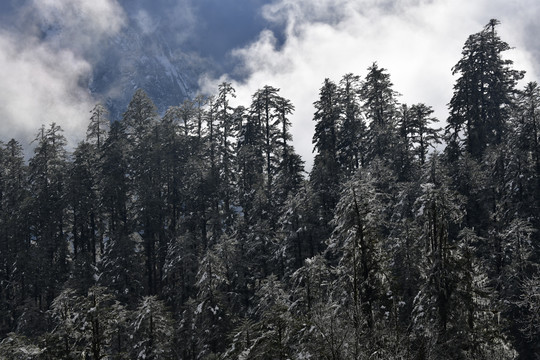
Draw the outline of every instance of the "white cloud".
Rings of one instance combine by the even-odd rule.
[[[75,58],[71,52],[65,51],[53,52],[45,46],[35,42],[21,48],[13,40],[6,36],[0,36],[0,76],[2,80],[0,87],[0,96],[2,103],[0,107],[0,115],[2,122],[3,133],[27,143],[38,130],[41,125],[53,122],[60,124],[67,134],[75,134],[80,133],[80,127],[85,122],[92,99],[79,85],[80,77],[87,74],[90,70],[89,64],[82,60]]]
[[[157,28],[158,23],[153,19],[152,18],[148,12],[142,9],[140,10],[139,10],[135,16],[135,21],[136,19],[137,23],[143,32],[145,34],[149,34],[154,33]]]
[[[345,74],[350,72],[363,76],[372,62],[376,61],[390,73],[395,90],[403,94],[400,100],[407,103],[423,102],[434,107],[437,116],[443,121],[447,115],[446,105],[451,97],[454,80],[450,70],[460,58],[462,46],[470,34],[480,31],[491,18],[498,18],[503,24],[498,28],[502,38],[517,48],[508,54],[515,62],[515,69],[527,70],[529,79],[535,79],[533,58],[525,47],[527,24],[533,23],[539,14],[540,5],[534,0],[511,2],[503,0],[483,0],[477,1],[461,0],[447,1],[411,0],[389,1],[361,0],[278,0],[264,8],[264,15],[269,20],[283,25],[286,30],[284,44],[278,48],[274,35],[268,31],[262,32],[257,40],[246,48],[235,50],[233,54],[240,59],[249,75],[245,81],[232,83],[237,91],[238,103],[249,104],[251,94],[266,84],[281,88],[282,95],[290,99],[296,107],[292,131],[297,150],[310,166],[312,157],[313,105],[323,81],[327,77],[337,82]],[[206,89],[215,88],[216,83],[227,78],[223,77],[217,81],[205,81]]]
[[[83,0],[36,0],[20,13],[20,21],[29,25],[23,32],[0,30],[0,102],[0,120],[2,127],[0,138],[5,141],[12,137],[22,142],[26,149],[43,123],[46,126],[54,121],[65,130],[65,134],[71,147],[84,137],[89,117],[89,112],[96,103],[85,86],[93,68],[87,59],[94,52],[98,52],[100,41],[106,37],[120,30],[124,22],[124,14],[115,0],[95,0],[91,2]]]
[[[31,4],[25,11],[26,15],[38,20],[43,24],[59,28],[59,33],[50,41],[61,47],[68,45],[70,48],[85,51],[96,46],[103,38],[119,31],[125,23],[125,17],[122,7],[114,0],[33,0]]]
[[[198,23],[201,20],[196,17],[192,1],[186,0],[176,0],[175,5],[168,12],[167,20],[169,24],[173,24],[174,33],[173,35],[178,43],[182,43],[192,36]]]

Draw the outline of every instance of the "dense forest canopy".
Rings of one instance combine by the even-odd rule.
[[[141,90],[136,91],[121,121],[110,123],[106,107],[97,104],[90,114],[86,139],[70,154],[61,128],[54,123],[37,131],[33,157],[25,163],[22,146],[14,139],[0,146],[0,358],[13,359],[538,359],[540,352],[540,88],[536,82],[518,85],[523,76],[504,55],[511,47],[497,35],[497,20],[493,20],[466,40],[460,61],[452,69],[456,79],[446,127],[438,128],[430,104],[402,104],[386,69],[373,62],[363,77],[347,73],[340,80],[324,79],[315,105],[314,163],[308,177],[292,142],[290,117],[295,105],[269,84],[254,92],[250,104],[231,106],[236,90],[227,82],[220,84],[214,96],[198,96],[159,115],[153,101]]]

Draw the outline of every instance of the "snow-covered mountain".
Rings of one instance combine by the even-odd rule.
[[[169,106],[177,105],[198,92],[198,81],[204,73],[215,79],[226,73],[234,77],[234,70],[242,67],[231,53],[233,49],[241,48],[255,39],[266,25],[260,9],[269,0],[254,0],[246,4],[233,0],[110,0],[88,1],[58,0],[54,1],[22,0],[18,1],[0,1],[0,66],[2,102],[0,106],[4,140],[14,137],[26,142],[34,139],[33,131],[42,125],[54,122],[61,125],[74,146],[83,135],[89,111],[98,102],[107,104],[112,120],[120,119],[136,89],[141,88],[147,92],[162,114]]]
[[[101,98],[109,109],[111,119],[115,120],[120,119],[128,104],[134,92],[139,88],[144,89],[162,113],[170,106],[181,104],[184,100],[197,92],[198,80],[201,74],[213,68],[209,60],[202,58],[193,52],[187,52],[180,48],[173,48],[158,24],[155,31],[147,32],[133,21],[128,24],[118,35],[110,38],[99,60],[94,67],[93,73],[89,83],[90,92],[97,98]]]

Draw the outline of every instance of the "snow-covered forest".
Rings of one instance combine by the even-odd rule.
[[[141,90],[136,91],[121,121],[110,122],[106,108],[97,104],[90,114],[86,139],[69,154],[62,129],[54,123],[37,130],[34,154],[26,163],[22,145],[13,139],[0,147],[0,359],[516,359],[540,358],[540,85],[522,82],[524,76],[504,54],[511,47],[497,35],[497,20],[493,20],[465,41],[460,61],[453,68],[455,83],[446,126],[439,129],[430,104],[402,104],[386,69],[374,62],[363,76],[347,74],[340,79],[324,79],[315,105],[314,164],[308,175],[292,144],[290,116],[295,106],[274,87],[262,84],[245,106],[231,107],[236,92],[230,83],[221,83],[213,96],[198,96],[159,115],[152,100]]]

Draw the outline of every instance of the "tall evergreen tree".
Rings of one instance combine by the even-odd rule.
[[[536,82],[532,82],[527,84],[523,90],[519,93],[517,100],[517,109],[512,121],[512,134],[509,138],[510,146],[513,150],[514,155],[511,166],[515,181],[513,194],[515,202],[519,207],[517,210],[522,217],[534,217],[536,227],[540,226],[540,218],[538,215],[540,212],[540,88]]]
[[[414,144],[414,153],[420,161],[421,165],[425,164],[430,146],[432,148],[441,143],[439,133],[441,129],[433,128],[432,124],[439,121],[431,115],[434,111],[431,106],[426,105],[422,103],[418,104],[412,105],[410,109],[412,118],[411,121],[411,137]]]
[[[91,111],[90,122],[88,126],[86,140],[95,144],[98,152],[100,151],[103,144],[107,136],[110,124],[108,117],[108,112],[106,108],[101,104],[97,104]]]
[[[142,236],[144,240],[145,257],[146,263],[145,269],[147,292],[151,295],[156,294],[161,282],[161,271],[167,244],[167,240],[163,233],[164,206],[163,201],[162,170],[160,129],[157,125],[157,110],[153,102],[140,88],[135,93],[121,121],[125,124],[129,148],[128,166],[135,202],[135,210],[133,214],[137,224],[137,230]]]
[[[121,236],[129,235],[131,223],[128,218],[129,198],[129,189],[130,183],[126,175],[128,171],[127,154],[127,139],[124,130],[124,124],[120,122],[115,122],[111,124],[111,129],[108,138],[104,143],[101,156],[100,179],[100,203],[102,211],[106,224],[105,234],[110,240]]]
[[[75,282],[82,286],[85,290],[92,285],[95,271],[92,270],[92,266],[95,266],[98,258],[98,251],[102,246],[98,215],[99,209],[99,203],[97,190],[98,172],[95,149],[93,145],[82,141],[78,146],[73,155],[74,159],[70,166],[69,170],[70,176],[67,182],[67,198],[71,214],[71,229],[73,248],[76,271],[79,272]]]
[[[360,81],[360,77],[350,73],[343,76],[339,84],[338,90],[340,97],[341,116],[339,130],[338,143],[339,161],[343,171],[350,175],[357,169],[365,165],[366,147],[366,124],[361,112],[361,107],[359,95]]]
[[[241,129],[239,133],[237,158],[239,195],[239,203],[242,208],[245,223],[252,225],[261,217],[262,204],[257,204],[256,199],[260,198],[264,189],[264,159],[263,148],[264,144],[262,128],[257,116],[246,115],[244,109],[239,109],[237,116],[241,117],[240,121],[242,122]]]
[[[368,328],[373,329],[378,316],[377,310],[381,303],[381,292],[383,287],[379,277],[384,270],[382,255],[382,239],[381,235],[382,211],[380,196],[377,192],[369,174],[359,174],[344,184],[339,203],[336,209],[333,221],[335,229],[328,243],[328,251],[338,256],[339,265],[343,267],[346,280],[344,286],[350,289],[353,303],[352,308],[355,313],[354,328],[358,330],[361,322],[360,318],[365,319]]]
[[[449,104],[450,114],[446,131],[446,137],[449,145],[448,152],[451,161],[463,151],[469,152],[474,158],[480,159],[489,146],[500,144],[507,129],[507,123],[517,80],[523,78],[523,73],[512,69],[513,60],[503,59],[503,52],[510,50],[510,46],[499,38],[496,29],[500,21],[493,19],[480,32],[470,35],[463,48],[462,57],[452,70],[454,74],[460,74],[454,86],[454,93]],[[465,139],[461,139],[462,133]]]
[[[278,201],[278,205],[282,206],[288,196],[296,193],[299,189],[303,180],[304,165],[302,160],[290,143],[292,140],[292,135],[290,132],[291,123],[288,117],[294,111],[294,107],[290,100],[280,96],[276,100],[276,104],[279,117],[280,126],[279,133],[277,140],[278,166],[276,178],[276,190]]]
[[[314,160],[313,168],[310,175],[310,179],[317,194],[319,199],[320,216],[324,225],[328,224],[332,217],[332,212],[338,201],[339,168],[337,147],[338,135],[338,125],[340,112],[339,99],[336,84],[328,79],[325,79],[324,83],[319,92],[319,99],[314,103],[316,111],[314,115],[315,127],[315,132],[313,138],[314,150],[316,153]]]
[[[32,202],[31,216],[33,225],[31,235],[33,239],[33,278],[34,296],[42,307],[46,309],[57,295],[68,272],[67,253],[68,249],[65,188],[66,184],[67,154],[65,149],[66,141],[59,126],[52,122],[49,128],[42,127],[36,138],[37,145],[29,165],[29,172],[30,188],[33,195]]]
[[[27,186],[27,168],[24,163],[24,158],[21,145],[13,139],[6,144],[1,144],[0,154],[0,281],[2,285],[0,291],[0,336],[2,337],[14,328],[23,303],[29,295],[29,276],[32,272],[30,265],[30,223],[27,215],[29,194]]]
[[[272,193],[274,179],[277,165],[276,164],[277,161],[275,151],[276,140],[279,135],[279,129],[278,127],[281,116],[277,108],[278,94],[279,89],[267,85],[257,91],[252,97],[251,111],[256,118],[262,130],[262,135],[264,140],[263,147],[263,151],[265,159],[265,170],[266,174],[265,178],[267,197],[270,198]],[[282,104],[282,110],[287,112],[286,104]]]
[[[384,68],[380,68],[377,63],[373,63],[368,69],[368,73],[362,84],[360,91],[360,97],[363,103],[362,108],[369,124],[369,142],[368,159],[371,160],[378,156],[386,162],[390,162],[392,148],[396,138],[397,94],[392,88],[393,84],[390,80],[390,76]]]
[[[225,82],[219,85],[215,105],[217,110],[216,114],[220,132],[218,137],[219,141],[219,145],[218,149],[220,161],[219,172],[219,192],[223,203],[220,209],[222,218],[226,225],[231,226],[233,218],[234,192],[235,177],[234,166],[234,142],[237,137],[236,133],[238,129],[238,125],[237,121],[239,117],[235,115],[235,110],[230,104],[231,98],[236,97],[235,90],[230,83]]]

